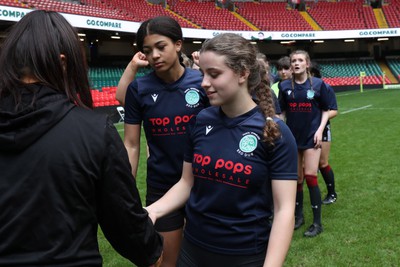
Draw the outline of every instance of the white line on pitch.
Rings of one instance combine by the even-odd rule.
[[[349,113],[351,112],[360,110],[365,109],[373,106],[371,105],[366,105],[368,106],[364,106],[362,107],[356,108],[341,112],[340,114],[344,114]]]

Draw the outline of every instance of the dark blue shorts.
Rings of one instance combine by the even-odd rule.
[[[183,228],[185,216],[185,210],[186,209],[182,208],[167,215],[161,218],[157,219],[156,223],[155,224],[155,229],[159,232],[168,232],[176,230]],[[147,189],[146,202],[146,206],[148,206],[153,203],[155,202],[163,196],[166,192],[165,190],[161,190],[153,187],[148,186]]]
[[[227,255],[215,253],[211,252],[200,247],[195,245],[186,239],[184,237],[183,240],[177,264],[176,267],[201,267],[205,266],[210,267],[221,267],[225,266],[234,267],[262,267],[265,260],[267,248],[261,253],[254,255]]]

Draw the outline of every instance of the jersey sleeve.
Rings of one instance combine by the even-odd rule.
[[[270,167],[271,179],[282,180],[297,180],[298,177],[297,172],[297,146],[294,138],[290,130],[287,126],[282,120],[278,120],[278,124],[281,132],[281,136],[276,142],[274,147],[272,156],[270,160]]]
[[[327,83],[326,85],[323,81],[321,84],[320,93],[320,108],[325,111],[329,110],[331,100],[330,95],[330,93],[327,87]]]
[[[332,87],[328,84],[326,84],[327,90],[328,88],[329,96],[329,100],[330,98],[329,105],[329,109],[332,110],[336,110],[338,109],[337,104],[336,96],[334,91]]]
[[[130,83],[127,89],[125,100],[125,115],[124,122],[128,124],[141,124],[142,120],[142,115],[139,96],[138,89],[138,84],[136,80],[134,80],[134,81]]]
[[[105,135],[104,157],[101,171],[102,175],[97,187],[98,189],[97,198],[99,223],[105,236],[115,250],[123,256],[139,266],[148,266],[155,263],[162,253],[162,238],[155,230],[151,221],[142,206],[140,196],[132,176],[128,156],[122,141],[111,121],[107,120]]]

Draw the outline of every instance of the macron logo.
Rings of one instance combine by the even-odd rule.
[[[213,128],[213,126],[209,125],[207,126],[206,127],[206,135],[208,135],[208,134]]]
[[[158,94],[152,94],[151,97],[152,97],[154,102],[156,102],[157,98],[158,98]]]

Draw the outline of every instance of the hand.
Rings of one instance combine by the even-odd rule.
[[[322,131],[319,131],[319,130],[315,133],[314,138],[314,144],[315,144],[314,148],[317,149],[321,148],[322,146]]]
[[[196,51],[191,54],[192,56],[192,57],[194,64],[197,64],[195,65],[199,66],[199,60],[200,52],[198,51]]]
[[[133,57],[130,63],[130,65],[132,65],[136,67],[137,68],[147,67],[149,64],[149,63],[146,58],[145,54],[144,54],[141,52],[137,52]]]
[[[154,225],[156,221],[156,216],[154,212],[152,211],[151,206],[151,205],[147,207],[143,207],[148,213],[148,215],[151,220],[153,224]]]

